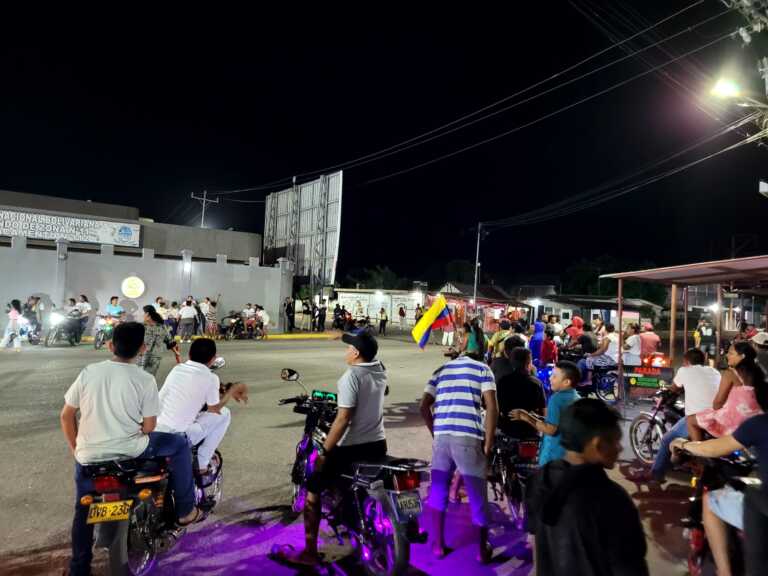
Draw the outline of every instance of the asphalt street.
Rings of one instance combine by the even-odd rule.
[[[220,343],[220,352],[228,363],[219,373],[223,381],[242,381],[248,383],[250,400],[245,406],[232,403],[233,423],[221,447],[224,457],[224,499],[213,517],[189,533],[174,549],[160,560],[157,574],[221,574],[226,572],[284,574],[295,573],[265,558],[273,543],[302,544],[301,522],[289,510],[289,470],[304,421],[288,407],[278,407],[278,399],[299,394],[299,386],[279,380],[281,367],[298,369],[305,387],[332,390],[344,369],[344,345],[337,341],[310,340],[258,341]],[[29,347],[18,353],[0,350],[0,574],[61,574],[69,553],[69,531],[73,502],[73,462],[60,431],[58,417],[65,391],[85,364],[109,358],[106,350],[96,351],[89,345],[71,348],[66,345],[58,348]],[[387,399],[385,417],[390,454],[430,459],[430,438],[418,413],[418,401],[429,375],[444,359],[438,346],[421,351],[414,344],[396,340],[381,340],[380,358],[387,367],[391,392]],[[475,574],[529,574],[531,553],[525,547],[524,537],[507,524],[501,507],[493,506],[499,524],[493,531],[493,541],[500,559],[490,567],[480,568],[473,560],[467,505],[451,509],[452,527],[448,543],[456,548],[449,564],[433,560],[426,546],[413,546],[412,562],[414,574],[437,574],[460,569]],[[654,575],[683,574],[685,546],[681,531],[674,526],[687,494],[683,486],[668,483],[658,494],[625,480],[637,468],[627,457],[613,476],[632,492],[644,517],[650,548],[648,557]],[[324,546],[341,573],[358,573],[344,556],[349,551],[324,538]],[[175,362],[169,353],[158,374],[160,384]]]

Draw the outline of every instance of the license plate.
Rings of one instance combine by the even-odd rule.
[[[90,524],[115,521],[128,520],[131,508],[132,500],[124,500],[122,501],[100,503],[92,503],[89,508],[87,523]]]
[[[400,517],[411,517],[420,515],[422,512],[422,503],[419,495],[416,491],[412,493],[404,493],[396,495],[396,503],[398,511]]]

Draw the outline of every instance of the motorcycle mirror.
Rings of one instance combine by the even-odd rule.
[[[293,369],[287,368],[281,369],[281,379],[285,381],[291,381],[291,382],[299,380],[299,373]]]
[[[210,367],[211,370],[217,370],[224,367],[226,364],[226,362],[224,358],[220,356],[219,356],[215,358]]]

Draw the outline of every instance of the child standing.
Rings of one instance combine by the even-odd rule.
[[[526,491],[526,506],[528,513],[528,529],[535,539],[535,562],[537,573],[557,576],[609,574],[631,576],[648,576],[646,560],[646,541],[637,509],[626,491],[607,477],[605,470],[614,467],[621,451],[620,415],[600,400],[582,398],[566,408],[560,420],[561,442],[566,451],[563,458],[550,462],[533,476]]]
[[[550,328],[545,329],[545,338],[542,343],[541,347],[540,364],[543,367],[549,364],[557,364],[558,358],[558,349],[554,340],[555,334],[554,329]]]
[[[539,455],[539,465],[543,466],[551,461],[565,457],[565,450],[562,446],[559,427],[561,414],[567,407],[577,401],[579,397],[574,388],[581,380],[581,373],[576,364],[568,361],[561,361],[555,367],[550,378],[550,383],[553,393],[547,404],[546,415],[543,419],[536,414],[520,409],[512,410],[508,416],[513,420],[520,420],[526,422],[544,435]]]

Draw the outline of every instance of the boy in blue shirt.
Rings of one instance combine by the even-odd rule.
[[[509,417],[513,420],[520,420],[526,422],[544,435],[539,454],[539,465],[543,466],[551,461],[563,458],[566,450],[561,446],[559,427],[561,413],[570,405],[579,399],[578,393],[574,390],[574,386],[581,381],[581,372],[577,365],[568,361],[562,361],[557,363],[550,378],[550,383],[553,393],[547,404],[546,415],[543,419],[536,414],[523,410],[514,410],[509,413]]]

